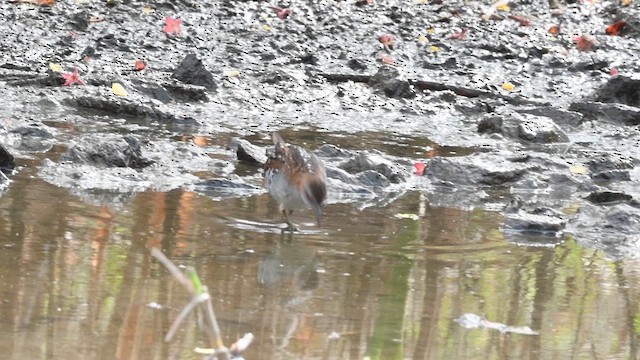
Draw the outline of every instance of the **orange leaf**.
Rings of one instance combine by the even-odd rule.
[[[607,35],[619,35],[622,30],[627,23],[624,21],[618,21],[608,26],[607,27],[605,31]]]
[[[146,63],[142,60],[137,59],[136,61],[135,59],[134,68],[137,72],[138,71],[144,70],[146,67]]]
[[[560,26],[558,25],[553,25],[548,29],[548,33],[554,36],[557,36],[559,34],[560,30]]]

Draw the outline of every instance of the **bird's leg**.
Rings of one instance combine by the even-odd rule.
[[[288,231],[293,232],[298,231],[297,227],[289,220],[289,215],[291,215],[293,211],[292,210],[288,210],[284,209],[282,210],[283,218],[287,224],[287,227],[284,228],[283,231]]]

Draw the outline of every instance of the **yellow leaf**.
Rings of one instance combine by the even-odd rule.
[[[510,11],[509,2],[509,0],[501,0],[493,4],[494,8],[497,10],[506,12]]]
[[[571,173],[576,174],[586,174],[588,173],[588,169],[584,166],[579,164],[575,165],[571,165],[569,169]]]
[[[415,0],[415,3],[418,4],[427,4],[429,0]]]
[[[233,78],[239,76],[240,72],[239,71],[234,69],[235,70],[227,70],[223,72],[223,75],[228,77]]]
[[[417,39],[418,42],[424,45],[425,43],[426,45],[429,41],[425,36],[421,35],[419,35]]]
[[[622,0],[622,5],[625,6],[630,6],[633,2],[633,0]]]
[[[49,63],[49,69],[53,71],[54,72],[58,73],[62,73],[63,71],[63,70],[60,64],[56,63]]]
[[[399,219],[410,219],[416,221],[417,221],[420,219],[418,215],[414,214],[406,213],[398,213],[393,216]]]
[[[430,48],[430,50],[433,52],[437,52],[442,50],[437,46],[433,45],[432,45]]]
[[[264,24],[263,26],[262,24],[262,29],[265,31],[271,31],[273,29],[270,25]]]
[[[126,91],[122,85],[118,83],[113,83],[112,86],[112,91],[115,95],[124,97],[127,96],[127,92]]]
[[[143,8],[142,6],[142,13],[147,14],[155,12],[155,9],[152,8],[148,6],[144,6]]]
[[[215,349],[209,348],[204,348],[196,347],[194,350],[195,353],[205,355],[211,355],[215,353]]]
[[[431,34],[435,34],[436,31],[435,28],[432,27],[427,29],[427,33]]]
[[[512,83],[508,82],[504,82],[502,85],[502,88],[507,91],[512,91],[516,88],[515,87]]]

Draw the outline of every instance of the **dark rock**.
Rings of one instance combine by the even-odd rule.
[[[216,90],[217,86],[214,81],[212,74],[207,70],[202,62],[195,54],[192,53],[187,55],[179,66],[173,71],[172,77],[188,84],[197,85],[202,86],[211,91]]]
[[[0,145],[0,170],[13,170],[15,167],[14,157],[9,153],[3,145]]]
[[[79,31],[85,31],[88,29],[89,25],[89,15],[84,11],[73,14],[71,17],[71,22],[74,28]]]
[[[568,137],[550,118],[528,114],[523,114],[513,113],[508,115],[494,114],[488,114],[481,118],[478,124],[478,133],[499,133],[507,137],[537,143],[544,143],[567,142]]]
[[[613,103],[592,102],[588,101],[586,102],[574,102],[569,106],[569,110],[581,113],[584,115],[586,120],[595,120],[624,125],[640,125],[640,108],[623,104]]]
[[[504,157],[498,154],[474,154],[469,156],[445,158],[441,157],[432,159],[428,164],[427,176],[433,181],[444,183],[450,183],[456,185],[500,185],[513,183],[521,179],[532,166],[524,163],[507,161]]]
[[[594,100],[598,102],[609,103],[618,103],[636,107],[640,107],[640,79],[636,79],[622,76],[611,77],[607,83],[597,90],[596,95]]]
[[[384,65],[379,68],[377,73],[370,78],[368,85],[373,88],[384,92],[386,96],[393,98],[406,98],[408,99],[416,97],[416,93],[408,81],[399,79],[400,74],[397,68],[388,65]]]
[[[543,107],[523,107],[516,110],[520,113],[524,113],[533,115],[540,116],[552,119],[554,122],[560,126],[567,126],[576,127],[582,124],[583,120],[583,115],[578,112],[570,111],[555,107],[549,106]]]
[[[602,153],[591,156],[589,160],[585,163],[590,168],[592,178],[598,180],[631,180],[631,178],[629,170],[635,167],[633,159],[627,156],[623,156],[622,154],[612,153]]]
[[[585,198],[593,203],[600,204],[613,204],[622,202],[626,202],[632,200],[632,196],[621,192],[609,191],[597,191],[593,192]]]
[[[378,188],[386,187],[390,185],[390,180],[382,174],[377,171],[371,170],[367,170],[354,175],[358,183],[363,186]]]
[[[215,199],[222,199],[232,197],[244,197],[253,196],[264,192],[265,190],[259,187],[245,183],[240,177],[232,179],[210,179],[192,185],[192,189],[197,192],[202,193]]]
[[[27,137],[45,139],[53,139],[54,135],[51,131],[47,130],[44,126],[36,124],[29,125],[12,128],[10,132],[18,134],[23,137]]]
[[[381,174],[394,183],[399,183],[405,181],[405,170],[383,157],[380,152],[359,152],[355,157],[340,165],[340,167],[350,173],[357,173],[368,170],[373,170]]]
[[[154,162],[146,158],[142,155],[141,146],[141,142],[135,137],[129,135],[125,136],[109,136],[102,134],[85,136],[75,140],[75,142],[61,158],[62,161],[66,161],[83,164],[88,164],[100,167],[126,167],[136,169],[140,169],[150,165]]]
[[[264,149],[252,144],[247,140],[233,137],[228,144],[228,148],[236,153],[238,161],[244,162],[253,165],[258,166],[262,166],[266,162],[267,158]]]
[[[351,153],[348,151],[331,144],[324,144],[315,150],[316,155],[326,157],[331,157],[342,158],[351,156]]]
[[[515,231],[527,233],[538,233],[544,235],[559,236],[566,226],[567,221],[564,219],[557,216],[542,214],[534,214],[523,211],[517,211],[519,212],[507,214],[506,217],[504,226],[506,231]]]
[[[358,71],[363,71],[367,69],[367,65],[366,64],[363,60],[357,59],[352,59],[347,62],[347,66],[353,70]]]
[[[202,86],[198,85],[176,84],[170,84],[168,83],[163,85],[174,99],[181,101],[189,101],[193,102],[200,101],[208,101],[207,87]]]

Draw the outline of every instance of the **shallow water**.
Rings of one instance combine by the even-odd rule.
[[[481,209],[467,211],[432,206],[418,191],[409,192],[387,205],[360,209],[351,204],[328,204],[322,228],[315,228],[311,212],[296,212],[293,218],[305,231],[282,237],[277,206],[268,194],[217,201],[185,189],[124,195],[101,207],[37,178],[38,157],[18,160],[21,168],[7,192],[0,199],[0,350],[7,359],[198,359],[194,347],[208,347],[192,316],[170,344],[162,339],[181,308],[189,301],[188,296],[148,251],[159,246],[177,265],[194,267],[210,290],[227,346],[248,331],[257,337],[245,354],[246,359],[434,359],[447,358],[466,359],[637,358],[638,339],[640,264],[637,260],[610,261],[602,252],[581,248],[570,238],[555,246],[525,246],[508,243],[501,230],[502,214]],[[371,134],[356,137],[344,134],[342,146],[352,149],[369,146],[403,147],[406,153],[428,151],[426,140],[384,138]],[[453,320],[469,312],[509,326],[528,326],[540,335],[524,335],[488,329],[466,329]],[[205,146],[224,142],[222,138],[197,140]],[[46,156],[51,158],[64,149],[54,147]],[[465,149],[447,149],[446,155],[455,155]],[[341,144],[336,135],[330,142]]]

